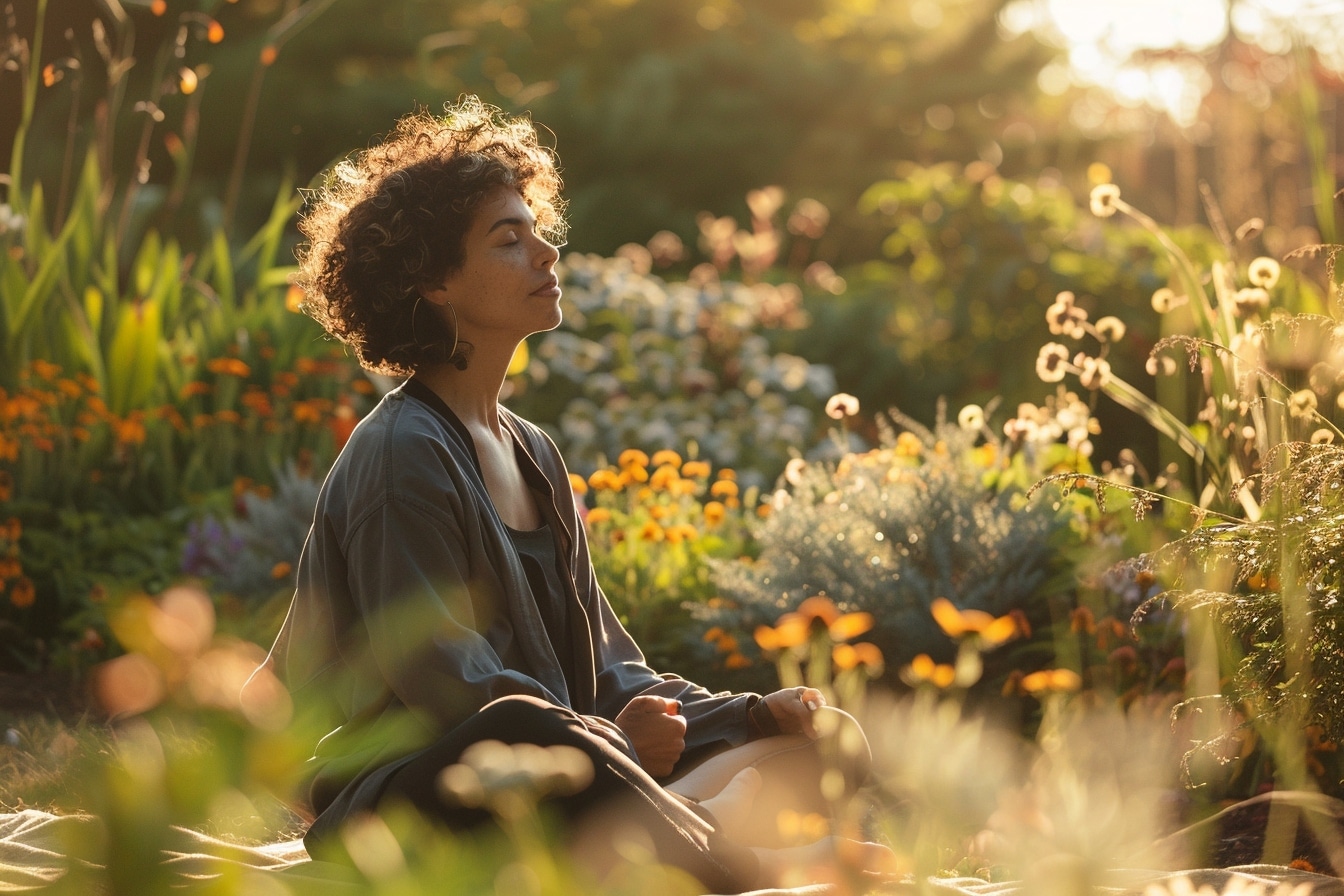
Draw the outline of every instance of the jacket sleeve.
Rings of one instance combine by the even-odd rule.
[[[560,703],[542,684],[522,672],[507,668],[490,642],[505,643],[512,637],[509,620],[480,585],[473,589],[464,536],[457,521],[429,503],[403,495],[385,501],[357,525],[345,548],[351,597],[367,629],[370,658],[397,698],[410,709],[427,714],[442,725],[452,726],[491,701],[507,695],[525,694]]]

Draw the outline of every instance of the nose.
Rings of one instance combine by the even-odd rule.
[[[543,237],[538,236],[537,241],[539,245],[536,255],[537,263],[539,267],[549,267],[557,262],[560,254],[558,248]]]

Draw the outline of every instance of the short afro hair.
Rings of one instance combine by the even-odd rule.
[[[500,186],[517,190],[537,218],[539,232],[554,242],[563,242],[565,228],[557,159],[540,141],[530,119],[508,115],[470,95],[446,107],[442,117],[421,109],[400,118],[387,138],[341,162],[329,172],[322,187],[312,193],[298,227],[307,241],[298,248],[299,271],[294,281],[305,293],[303,309],[332,335],[352,347],[365,369],[394,376],[408,376],[424,363],[448,362],[464,368],[469,350],[431,314],[414,315],[423,288],[437,285],[463,264],[464,238],[482,201]]]

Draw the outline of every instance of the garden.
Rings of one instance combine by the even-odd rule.
[[[1124,3],[1105,28],[1033,0],[443,0],[38,0],[0,5],[0,136],[11,148],[0,199],[0,891],[131,894],[697,893],[699,885],[633,844],[610,877],[594,881],[565,852],[545,799],[577,776],[560,753],[477,750],[450,771],[496,822],[478,835],[448,835],[412,817],[369,820],[342,833],[352,864],[311,863],[301,851],[303,766],[320,732],[269,672],[240,697],[284,619],[321,482],[359,421],[398,382],[366,371],[303,310],[294,259],[305,202],[338,160],[384,133],[399,114],[471,94],[544,125],[562,159],[572,237],[558,264],[564,323],[519,347],[500,399],[551,435],[568,464],[599,583],[653,668],[732,692],[810,685],[863,723],[873,749],[871,776],[855,797],[832,792],[830,815],[781,813],[780,838],[802,844],[833,832],[889,845],[899,869],[878,883],[838,861],[804,894],[1344,894],[1344,189],[1344,9],[1329,0],[1231,0],[1191,5],[1185,32],[1097,65],[1135,25]]]

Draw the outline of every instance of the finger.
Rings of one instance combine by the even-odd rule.
[[[643,713],[660,714],[673,714],[669,709],[679,709],[679,702],[655,695],[641,695],[632,699],[627,706],[626,710]]]
[[[799,697],[804,706],[809,710],[814,712],[826,704],[825,696],[818,689],[812,688],[805,688],[800,692]]]

